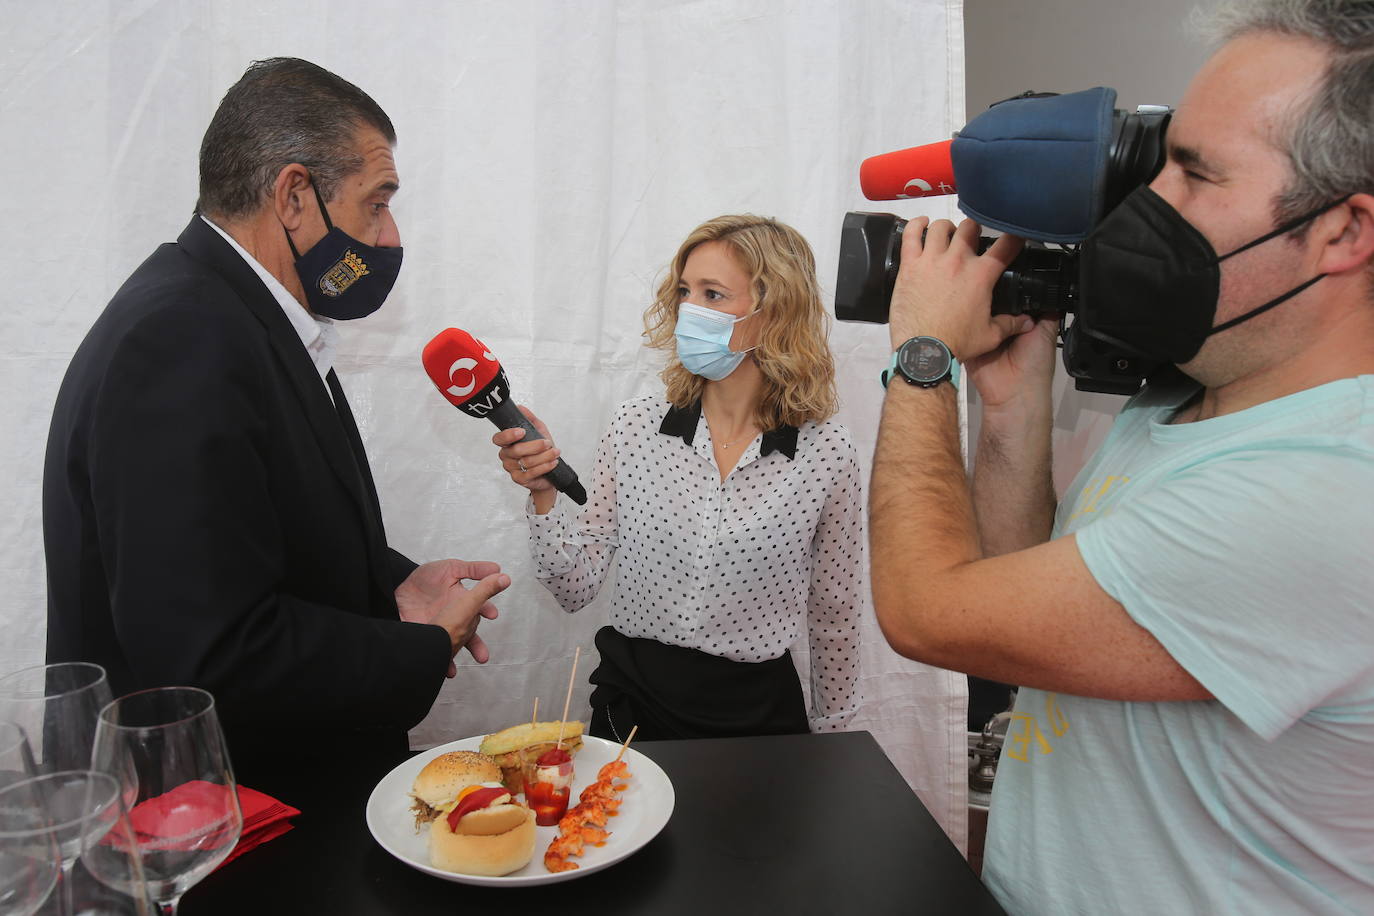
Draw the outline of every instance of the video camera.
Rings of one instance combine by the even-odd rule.
[[[1093,303],[1080,300],[1078,243],[1132,190],[1153,178],[1165,161],[1164,135],[1173,110],[1163,106],[1141,106],[1131,113],[1114,108],[1116,90],[1100,87],[1067,95],[1027,93],[996,104],[970,122],[951,140],[873,157],[865,161],[859,173],[865,196],[876,201],[959,193],[959,208],[980,224],[1027,238],[1027,245],[996,282],[992,298],[993,314],[1060,314],[1064,366],[1079,390],[1130,395],[1160,366],[1094,330]],[[889,213],[848,212],[843,219],[835,307],[839,320],[885,323],[900,262],[901,237],[907,221]],[[981,238],[980,254],[994,241]]]

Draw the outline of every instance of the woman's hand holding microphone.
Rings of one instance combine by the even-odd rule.
[[[514,482],[530,490],[536,514],[542,515],[550,512],[557,498],[557,491],[545,475],[553,470],[561,453],[554,445],[545,424],[525,406],[519,404],[519,409],[541,434],[542,438],[526,441],[526,431],[519,428],[501,430],[492,436],[492,442],[500,447],[499,456],[502,466]]]

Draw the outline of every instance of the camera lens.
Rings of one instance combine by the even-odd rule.
[[[841,233],[839,262],[835,293],[835,314],[839,320],[887,323],[889,304],[899,264],[901,232],[907,222],[892,214],[884,213],[850,212],[844,216]]]
[[[839,267],[836,285],[835,314],[839,320],[887,323],[891,298],[900,265],[901,241],[907,221],[892,214],[851,212],[845,216],[841,234]],[[1028,242],[1026,248],[1005,270],[993,290],[992,309],[994,314],[1033,314],[1073,312],[1076,302],[1076,254],[1057,249],[1048,249],[1035,242]],[[995,238],[981,237],[978,246],[980,255],[995,242]]]
[[[1050,249],[1029,241],[1024,249],[1003,273],[994,287],[991,310],[993,314],[1029,314],[1036,318],[1045,313],[1067,314],[1076,311],[1077,297],[1077,254],[1059,249]]]

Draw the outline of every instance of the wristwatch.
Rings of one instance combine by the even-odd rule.
[[[894,353],[889,368],[883,372],[881,377],[884,388],[895,374],[910,384],[927,388],[935,387],[947,380],[956,388],[959,384],[960,372],[959,364],[943,341],[933,337],[919,336],[906,340]]]

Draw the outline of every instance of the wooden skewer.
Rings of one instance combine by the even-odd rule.
[[[615,759],[615,762],[620,761],[622,756],[637,732],[638,725],[636,723],[632,728]]]
[[[565,704],[560,723],[559,736],[556,746],[561,750],[561,744],[569,707],[571,695],[577,667],[580,656],[580,646],[578,646],[575,651],[574,661],[565,698]]]
[[[521,784],[524,785],[524,774],[528,769],[528,747],[521,747],[518,753],[521,766]],[[532,733],[537,720],[537,715],[539,703],[539,698],[537,695],[534,701],[530,728]]]

